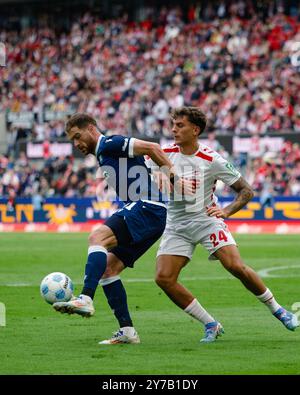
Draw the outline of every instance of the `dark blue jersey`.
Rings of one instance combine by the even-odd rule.
[[[126,203],[134,202],[140,200],[145,200],[157,202],[166,202],[154,181],[151,180],[149,167],[147,167],[143,156],[134,156],[133,153],[134,138],[125,137],[120,135],[106,136],[100,135],[95,151],[96,157],[101,168],[102,174],[106,181],[115,191],[120,200]]]

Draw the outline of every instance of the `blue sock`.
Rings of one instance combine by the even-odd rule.
[[[127,302],[127,297],[125,289],[120,279],[116,279],[118,280],[112,282],[107,285],[103,284],[103,290],[110,306],[113,311],[115,316],[119,323],[120,328],[129,326],[131,327],[133,326],[131,318],[129,312]],[[104,280],[109,280],[108,278]]]
[[[107,262],[107,251],[104,247],[100,246],[90,246],[88,250],[88,257],[85,269],[84,286],[82,292],[82,294],[90,296],[93,300],[99,281],[106,270]]]

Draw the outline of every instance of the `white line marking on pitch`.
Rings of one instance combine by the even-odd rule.
[[[284,278],[299,277],[299,275],[293,275],[295,274],[289,275],[285,275],[271,274],[270,272],[279,270],[283,270],[295,268],[300,268],[300,267],[299,263],[298,265],[291,265],[279,266],[262,269],[257,272],[261,277],[276,278]]]
[[[292,265],[278,266],[267,268],[262,269],[257,271],[258,275],[263,278],[291,278],[300,277],[300,274],[298,275],[293,274],[289,275],[285,275],[271,274],[272,271],[283,270],[295,268],[300,268],[300,264],[296,265]],[[180,281],[204,281],[225,280],[231,280],[235,278],[232,276],[212,276],[210,277],[204,276],[202,277],[186,277],[180,278]],[[154,282],[154,278],[131,278],[133,279],[127,278],[129,279],[122,279],[123,282],[128,283]],[[4,284],[0,283],[0,286],[19,287],[33,286],[37,286],[37,284],[31,283],[8,283]],[[78,285],[82,283],[76,281],[73,284]]]
[[[234,277],[223,277],[219,276],[221,277],[190,277],[180,278],[180,281],[199,281],[216,280],[230,280]],[[155,282],[154,278],[138,278],[134,279],[122,279],[123,282],[128,283],[132,283],[151,282]],[[37,286],[37,284],[31,283],[8,283],[4,284],[0,283],[0,286],[17,287]],[[80,282],[74,281],[74,285],[78,285],[83,284]]]

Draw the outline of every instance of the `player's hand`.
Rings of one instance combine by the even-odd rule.
[[[168,176],[162,172],[158,171],[154,171],[156,172],[153,172],[153,176],[154,180],[158,187],[161,192],[166,194],[169,195],[173,190],[173,185],[171,184]]]
[[[208,216],[212,217],[214,216],[218,218],[222,218],[224,219],[229,217],[229,216],[225,209],[220,208],[222,207],[216,206],[212,206],[210,207],[206,207],[206,212]]]
[[[169,176],[159,171],[157,171],[152,173],[155,181],[158,186],[159,190],[163,193],[169,194],[170,192],[174,192],[174,188],[177,193],[182,194],[182,196],[186,195],[193,196],[196,192],[196,190],[200,183],[198,180],[187,178],[182,177],[178,177],[174,185],[170,181]]]
[[[200,183],[199,181],[191,178],[180,177],[174,184],[174,189],[175,187],[176,192],[182,194],[183,196],[186,195],[191,196],[195,195],[197,189]]]

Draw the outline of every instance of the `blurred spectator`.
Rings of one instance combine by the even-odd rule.
[[[14,192],[18,193],[20,182],[18,175],[12,164],[9,164],[6,171],[4,173],[1,182],[3,186],[3,194],[5,195],[9,195],[11,191],[16,191]]]
[[[15,209],[15,202],[16,194],[15,190],[11,187],[12,188],[9,188],[8,192],[7,209],[9,211],[14,211]]]
[[[267,207],[274,207],[274,191],[271,177],[269,176],[267,177],[266,177],[263,183],[263,184],[260,196],[260,203],[262,208]]]
[[[42,196],[39,192],[40,191],[35,191],[37,192],[33,192],[32,199],[32,203],[34,210],[41,210],[42,208],[42,204],[44,200]]]
[[[208,132],[208,138],[207,145],[212,149],[215,151],[219,152],[222,148],[221,144],[219,142],[216,138],[216,134],[214,132],[210,132],[209,134]],[[225,156],[226,158],[226,155]]]

